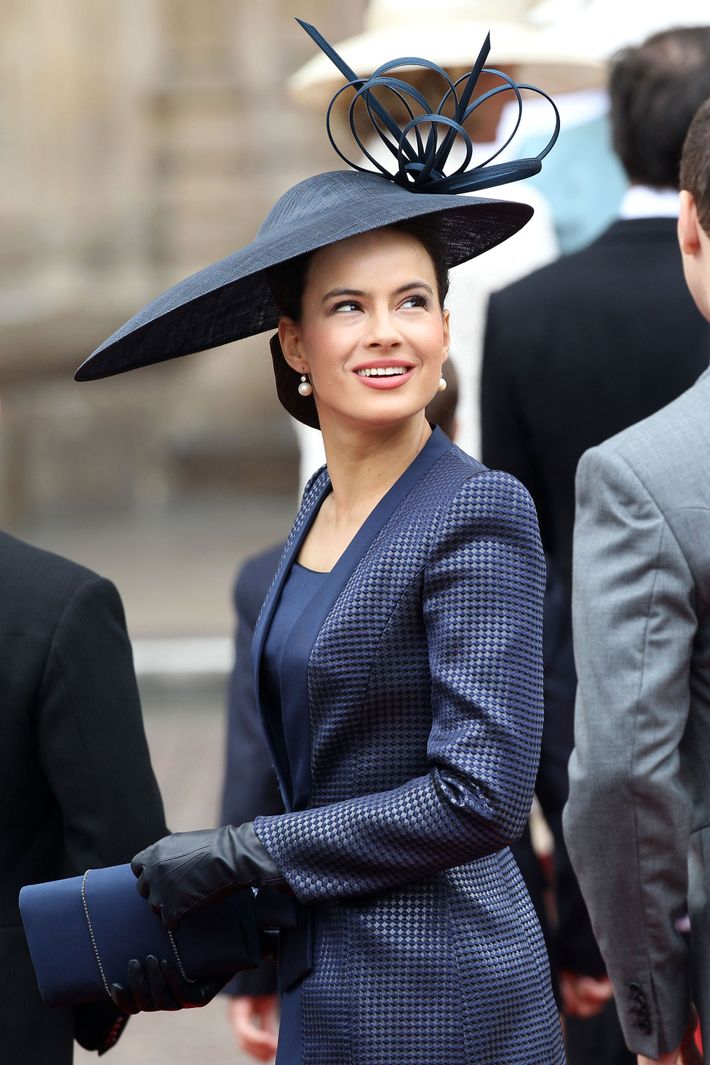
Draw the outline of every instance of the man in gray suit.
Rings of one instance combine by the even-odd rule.
[[[565,837],[613,986],[626,1042],[641,1065],[701,1062],[693,1041],[694,1004],[705,1027],[705,1063],[710,1062],[710,916],[706,902],[710,883],[710,369],[689,390],[660,411],[585,453],[578,467],[573,574],[574,646],[578,677],[574,751],[570,764],[570,795],[564,817]],[[699,310],[710,320],[710,100],[697,113],[685,143],[681,173],[681,208],[678,231],[685,277]],[[683,930],[690,909],[690,947]]]

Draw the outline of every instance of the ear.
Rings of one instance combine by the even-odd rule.
[[[442,311],[444,341],[443,362],[449,358],[450,336],[450,312],[447,308]]]
[[[677,231],[680,248],[684,256],[697,256],[701,249],[700,225],[698,219],[696,203],[691,193],[686,190],[680,190],[680,207]]]
[[[283,316],[279,321],[278,328],[279,339],[284,357],[289,366],[300,374],[306,374],[310,371],[304,356],[299,327],[295,321]]]

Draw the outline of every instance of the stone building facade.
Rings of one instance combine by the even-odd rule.
[[[278,0],[13,0],[0,0],[0,130],[4,148],[0,187],[0,523],[76,507],[143,505],[197,491],[232,490],[267,483],[273,489],[295,485],[295,452],[291,427],[275,401],[264,337],[103,382],[75,385],[72,370],[123,320],[173,281],[247,243],[276,196],[303,176],[338,164],[324,134],[322,116],[302,111],[288,100],[283,89],[288,75],[312,54],[313,46],[292,19],[296,14],[314,23],[334,41],[359,30],[365,0],[342,5],[322,0],[302,0],[297,6]]]

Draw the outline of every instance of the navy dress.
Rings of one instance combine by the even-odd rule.
[[[295,698],[296,691],[292,681],[298,662],[294,660],[294,642],[291,637],[328,574],[311,570],[293,562],[271,621],[264,648],[264,685],[270,704],[281,708],[275,743],[280,748],[282,763],[286,769],[294,809],[307,809],[310,793],[310,732],[308,716],[303,713],[303,703],[300,694]],[[279,1046],[276,1065],[297,1065],[302,1059],[301,1003],[300,984],[282,995]]]

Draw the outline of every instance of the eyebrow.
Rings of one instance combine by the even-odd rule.
[[[349,288],[337,288],[328,291],[322,298],[322,303],[337,297],[350,296],[361,298],[370,298],[372,294],[367,291]],[[430,285],[422,281],[416,280],[404,284],[398,287],[392,294],[396,296],[413,289],[423,289],[433,296],[433,291]]]

